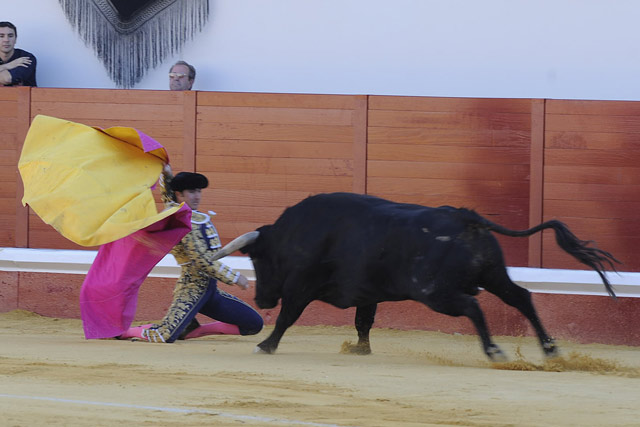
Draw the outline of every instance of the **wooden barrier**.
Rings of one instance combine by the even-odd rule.
[[[600,247],[609,250],[623,263],[622,269],[629,271],[639,271],[640,261],[636,251],[640,242],[640,227],[636,218],[640,207],[640,167],[637,160],[640,155],[640,102],[578,101],[548,100],[545,125],[544,210],[544,219],[557,218],[566,222],[576,234],[597,242]],[[577,263],[560,252],[550,236],[544,237],[543,252],[543,266],[576,268]]]
[[[151,136],[167,147],[174,170],[194,170],[208,175],[212,184],[204,193],[204,208],[218,212],[214,220],[225,244],[235,236],[277,219],[283,209],[314,193],[344,191],[377,195],[397,201],[422,204],[466,206],[509,228],[525,228],[554,217],[566,222],[580,238],[592,240],[624,262],[620,271],[640,272],[636,251],[640,238],[640,229],[635,220],[639,205],[640,168],[636,161],[640,147],[635,139],[640,132],[640,102],[404,97],[352,95],[324,95],[31,88],[3,88],[0,92],[0,176],[5,184],[0,190],[0,246],[22,248],[84,249],[64,239],[21,204],[22,188],[16,165],[31,119],[40,113],[98,127],[131,126]],[[527,239],[499,237],[509,266],[580,269],[581,265],[559,250],[550,232]],[[61,283],[49,283],[50,294],[33,273],[1,272],[0,310],[12,309],[40,293],[62,296]],[[589,307],[612,309],[626,307],[620,313],[634,313],[634,303],[597,302]],[[391,309],[380,315],[388,325],[396,325]],[[315,308],[310,315],[324,320],[326,309]],[[523,327],[510,316],[499,316],[500,321],[513,322],[515,330]],[[58,307],[61,313],[76,313],[77,307]],[[59,280],[59,275],[47,275],[47,280]],[[547,306],[563,310],[554,302],[547,302]],[[42,310],[42,301],[30,306]],[[556,295],[535,297],[552,300]],[[612,314],[603,311],[598,318]],[[414,324],[404,318],[404,325]]]
[[[0,192],[0,246],[42,248],[78,249],[21,205],[22,187],[15,167],[31,118],[40,113],[95,126],[132,126],[154,137],[168,149],[174,170],[196,170],[209,176],[213,184],[205,192],[205,203],[218,213],[216,220],[223,242],[273,220],[287,207],[314,193],[344,191],[373,194],[403,202],[469,207],[510,228],[525,228],[551,218],[563,219],[580,237],[593,240],[624,262],[623,271],[639,271],[640,263],[633,250],[640,239],[640,228],[633,219],[640,202],[634,200],[640,183],[640,170],[635,161],[638,146],[634,138],[640,131],[640,103],[633,102],[324,95],[31,88],[4,88],[0,93],[0,129],[4,186]],[[576,263],[558,249],[550,233],[526,239],[499,237],[508,265],[557,268],[580,268]]]
[[[531,125],[531,100],[493,99],[460,99],[391,97],[371,96],[369,102],[367,181],[368,193],[398,201],[434,206],[445,205],[469,207],[507,227],[521,229],[529,226],[529,176]],[[527,239],[500,238],[509,265],[527,266]]]

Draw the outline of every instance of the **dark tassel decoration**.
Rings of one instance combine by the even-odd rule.
[[[167,58],[178,52],[180,48],[205,26],[208,20],[209,10],[209,0],[159,0],[142,2],[138,1],[137,9],[132,10],[130,0],[125,9],[115,0],[59,0],[67,18],[86,45],[91,46],[105,67],[110,77],[119,88],[131,88],[142,80],[150,68],[155,68]]]

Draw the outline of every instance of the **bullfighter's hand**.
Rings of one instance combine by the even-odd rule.
[[[249,284],[248,280],[244,275],[240,274],[236,283],[236,285],[246,290],[249,286]]]
[[[163,172],[164,174],[172,176],[172,169],[169,163],[165,163],[163,168]]]

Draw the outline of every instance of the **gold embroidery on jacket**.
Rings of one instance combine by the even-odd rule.
[[[234,285],[240,275],[221,261],[210,261],[212,257],[221,245],[219,236],[208,215],[194,210],[192,216],[192,230],[170,251],[181,266],[181,274],[174,289],[172,302],[166,315],[158,325],[158,331],[166,341],[178,329],[182,329],[187,326],[184,321],[192,312],[197,304],[205,296],[211,278],[230,285]],[[175,196],[168,186],[172,177],[163,175],[160,183],[162,188],[162,200],[167,205],[176,204]],[[202,224],[206,224],[204,234],[200,227]],[[218,293],[226,294],[217,289]]]

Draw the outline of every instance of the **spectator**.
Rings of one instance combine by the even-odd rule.
[[[16,49],[15,45],[17,38],[17,28],[11,23],[3,20],[0,24],[0,84],[7,86],[37,86],[36,79],[36,66],[37,62],[34,55],[21,49]]]
[[[191,90],[196,76],[196,71],[193,66],[184,61],[177,61],[170,69],[169,76],[170,90],[175,91]]]

